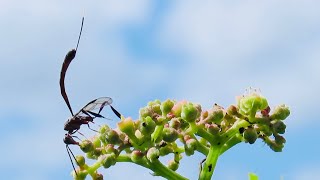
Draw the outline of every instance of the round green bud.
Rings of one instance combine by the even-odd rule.
[[[285,132],[286,126],[283,121],[277,120],[279,121],[272,121],[273,127],[273,132],[275,133],[284,134]]]
[[[171,160],[168,162],[168,168],[174,171],[176,171],[179,167],[179,163],[175,162],[177,161]]]
[[[189,103],[182,106],[181,114],[181,118],[186,121],[189,122],[193,122],[198,118],[199,114],[200,114],[198,110],[192,103]]]
[[[187,156],[193,155],[195,150],[196,150],[197,146],[197,141],[194,139],[190,139],[186,141],[185,150]]]
[[[111,154],[112,153],[117,154],[117,149],[114,148],[114,144],[108,144],[105,148],[106,155],[107,154]]]
[[[114,130],[110,130],[109,132],[108,130],[106,137],[107,141],[111,144],[116,144],[120,143],[120,138],[118,133]]]
[[[219,126],[215,124],[206,124],[206,126],[205,126],[207,130],[207,132],[208,132],[213,135],[217,135],[220,131],[221,130]]]
[[[168,99],[166,101],[162,102],[160,108],[162,112],[162,115],[166,116],[169,112],[171,112],[172,107],[174,106],[174,102]]]
[[[262,110],[266,108],[267,108],[268,104],[267,99],[262,96],[255,93],[252,93],[252,94],[245,96],[239,98],[238,101],[238,105],[240,114],[247,115],[255,115],[255,114],[258,110]]]
[[[140,116],[140,118],[144,118],[148,116],[152,116],[152,113],[149,107],[142,107],[144,108],[140,108],[139,112]]]
[[[147,159],[151,162],[153,162],[159,158],[160,154],[159,150],[157,148],[153,147],[151,148],[147,151]]]
[[[256,140],[258,137],[258,135],[255,129],[251,127],[247,127],[249,128],[245,129],[245,132],[244,130],[243,136],[246,142],[250,142],[248,143],[253,144]]]
[[[235,105],[231,105],[226,109],[228,110],[226,110],[229,115],[238,115],[238,109]]]
[[[158,99],[156,99],[156,100],[148,102],[149,103],[146,105],[151,106],[161,105],[161,101]]]
[[[273,151],[278,152],[282,152],[282,150],[284,146],[285,145],[281,144],[271,143],[273,144],[269,144],[269,146]]]
[[[111,129],[110,128],[110,127],[106,125],[102,125],[99,130],[100,133],[103,134]]]
[[[139,127],[140,132],[144,135],[149,135],[153,133],[155,129],[156,125],[156,124],[150,116],[145,117],[147,118],[142,118],[144,119],[140,122]]]
[[[99,173],[96,173],[94,177],[93,178],[92,176],[93,180],[103,180],[103,175]]]
[[[100,156],[101,164],[102,164],[104,168],[108,168],[116,164],[116,155],[112,153],[113,154],[108,154]]]
[[[136,163],[138,163],[142,161],[144,156],[144,155],[141,151],[137,150],[133,150],[135,151],[132,151],[131,156],[131,160]]]
[[[166,126],[163,130],[162,136],[163,134],[163,140],[170,143],[170,142],[174,142],[178,137],[178,132],[173,128],[167,127]]]
[[[97,148],[101,147],[101,142],[99,136],[94,136],[91,141],[92,141],[94,148]]]
[[[94,147],[92,142],[88,140],[84,140],[80,143],[79,144],[80,148],[83,152],[87,153],[91,151],[93,151]]]
[[[215,123],[220,124],[220,123],[222,120],[224,116],[224,112],[222,107],[216,104],[215,104],[211,110],[209,111],[208,116],[208,117],[204,120],[208,123],[212,122]]]
[[[169,121],[169,126],[172,128],[176,129],[180,129],[179,128],[181,125],[179,118],[172,118],[170,122]]]
[[[121,129],[119,130],[127,134],[128,135],[134,135],[135,130],[134,125],[134,123],[131,117],[127,117],[129,118],[122,119],[118,124],[118,128]]]
[[[286,139],[282,136],[278,135],[273,136],[275,137],[275,143],[278,144],[282,144],[286,143]]]
[[[159,151],[161,156],[164,156],[169,154],[173,152],[173,151],[172,147],[168,146],[163,146],[165,147],[160,147]]]
[[[95,148],[93,151],[93,152],[96,157],[99,157],[102,153],[102,149],[100,148]]]
[[[289,109],[286,105],[282,104],[282,105],[276,107],[273,113],[270,118],[272,119],[283,120],[287,118],[290,114],[290,110]]]
[[[172,112],[175,116],[176,117],[181,117],[181,113],[182,107],[184,104],[187,104],[187,101],[183,100],[185,101],[181,101],[177,103],[173,106],[171,112],[172,110]]]
[[[81,166],[85,165],[85,158],[82,156],[81,155],[77,155],[75,158],[78,165],[78,166],[82,167]]]

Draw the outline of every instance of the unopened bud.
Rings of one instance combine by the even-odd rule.
[[[136,163],[141,162],[144,156],[144,155],[141,151],[137,150],[133,150],[135,151],[132,151],[131,156],[131,160]]]
[[[79,155],[76,156],[76,161],[79,167],[80,165],[80,167],[84,165],[85,165],[85,158],[83,156]]]
[[[178,133],[174,128],[166,127],[168,128],[164,128],[163,131],[162,136],[163,134],[163,140],[167,142],[174,142],[178,137]]]
[[[116,158],[115,154],[105,154],[107,155],[100,156],[101,160],[101,164],[102,164],[104,168],[109,168],[111,166],[116,164]]]
[[[284,134],[285,132],[286,126],[283,121],[277,120],[279,121],[274,121],[272,122],[273,126],[273,129],[274,133]]]
[[[94,148],[93,143],[91,141],[87,140],[83,140],[79,145],[81,150],[86,153],[87,153],[93,150]]]
[[[196,107],[191,103],[189,103],[182,106],[181,114],[181,118],[186,121],[189,122],[193,122],[197,119],[200,114],[200,113]]]
[[[172,108],[172,112],[175,116],[176,117],[181,117],[181,113],[182,107],[184,104],[187,104],[187,101],[183,100],[185,101],[181,101],[175,104]]]
[[[151,162],[153,162],[158,159],[160,154],[159,150],[154,147],[153,147],[149,149],[147,153],[147,159]]]
[[[277,106],[274,111],[270,118],[272,119],[283,120],[287,118],[290,114],[290,110],[289,109],[286,105],[282,104],[284,105]]]
[[[171,160],[168,162],[168,168],[174,171],[176,171],[179,167],[179,163],[175,162],[177,161]]]
[[[120,143],[120,138],[118,132],[114,131],[116,130],[111,130],[109,131],[108,131],[106,136],[107,140],[110,144],[116,144]]]
[[[129,135],[134,135],[134,131],[135,131],[134,127],[134,123],[132,119],[129,116],[128,118],[122,119],[118,124],[118,128],[123,132]]]
[[[174,102],[168,99],[168,100],[165,101],[161,103],[160,110],[161,108],[162,114],[162,115],[166,116],[169,112],[171,112],[172,107],[174,106]]]
[[[246,142],[250,142],[248,143],[253,144],[256,140],[258,136],[256,130],[254,128],[250,127],[249,127],[244,131],[243,136]]]

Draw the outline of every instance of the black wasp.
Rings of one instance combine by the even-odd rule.
[[[73,134],[77,132],[83,124],[87,124],[90,129],[89,122],[93,122],[94,118],[104,118],[100,113],[105,106],[110,106],[111,110],[114,112],[117,117],[121,118],[121,114],[115,109],[111,105],[113,100],[109,97],[101,97],[93,100],[83,107],[78,113],[74,114],[71,107],[65,88],[65,76],[68,68],[70,64],[75,57],[79,43],[82,31],[84,20],[83,16],[82,20],[80,32],[77,43],[76,48],[69,51],[65,57],[62,67],[60,75],[60,86],[61,94],[67,105],[69,109],[72,116],[68,119],[64,125],[64,128],[67,132],[63,140],[66,145],[66,149],[68,153],[71,162],[74,170],[77,175],[71,156],[71,154],[76,162],[77,161],[69,146],[70,145],[80,145],[74,138]]]

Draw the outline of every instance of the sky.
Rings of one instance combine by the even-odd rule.
[[[49,0],[45,1],[35,0],[26,1],[8,0],[0,0],[0,133],[1,144],[0,179],[71,179],[70,173],[72,168],[62,140],[64,135],[63,125],[70,114],[61,96],[58,83],[61,65],[66,53],[76,45],[82,17],[85,17],[84,27],[76,58],[69,68],[66,79],[66,87],[72,107],[75,111],[94,98],[108,96],[113,98],[113,104],[123,115],[137,118],[139,109],[154,99],[164,100],[168,98],[179,100],[185,99],[202,104],[203,109],[210,108],[215,102],[225,107],[235,103],[235,96],[240,95],[249,87],[259,88],[272,107],[283,103],[290,107],[291,114],[286,121],[287,127],[285,135],[287,142],[282,153],[275,153],[260,141],[252,145],[242,143],[228,151],[219,159],[212,179],[245,180],[249,171],[259,175],[261,179],[274,179],[297,180],[320,179],[320,145],[318,135],[319,120],[320,62],[320,2],[315,0],[251,1],[196,1],[140,0],[132,1],[116,0],[77,1]],[[126,163],[119,163],[107,170],[100,169],[106,179],[118,180],[128,178],[132,180],[151,179],[149,170]],[[178,172],[192,180],[198,177],[198,163],[204,158],[201,154],[190,157],[185,157]],[[115,128],[117,121],[108,110],[104,112],[116,120],[106,122]],[[71,147],[75,154],[84,154],[76,147]],[[104,120],[99,120],[95,124],[105,124]],[[90,134],[86,127],[81,132]],[[158,176],[152,179],[163,179]]]

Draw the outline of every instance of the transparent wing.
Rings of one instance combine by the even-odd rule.
[[[110,105],[111,105],[113,101],[112,98],[108,97],[102,97],[98,98],[94,100],[93,100],[83,107],[76,115],[80,115],[84,111],[88,112],[92,112],[96,111],[97,114],[101,114],[100,113],[105,106]]]

